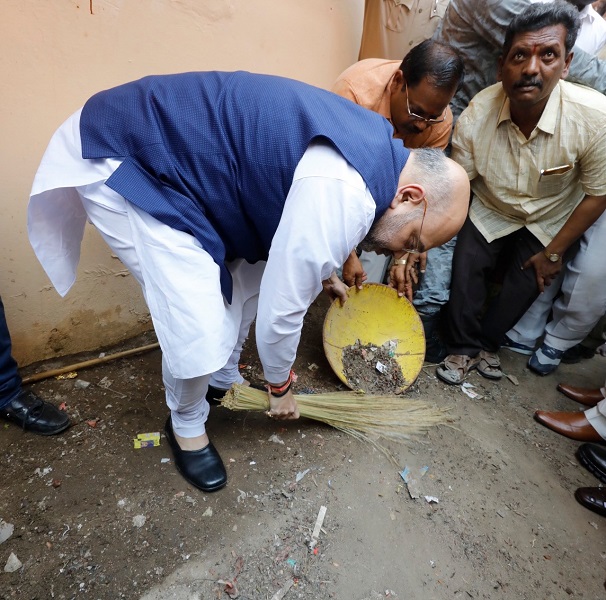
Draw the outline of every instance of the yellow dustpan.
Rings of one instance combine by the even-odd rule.
[[[351,388],[356,388],[348,381],[344,372],[343,359],[343,349],[354,344],[360,339],[361,344],[379,346],[391,340],[395,341],[394,358],[400,366],[405,383],[403,389],[408,388],[416,379],[423,365],[425,353],[425,340],[423,327],[419,316],[410,302],[405,298],[398,296],[397,291],[384,285],[371,283],[364,285],[362,289],[350,288],[347,301],[342,307],[338,300],[332,303],[326,315],[323,328],[323,343],[326,356],[332,368],[341,381]]]

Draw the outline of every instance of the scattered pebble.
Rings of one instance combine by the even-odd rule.
[[[22,567],[22,563],[15,554],[11,552],[4,568],[4,572],[10,573],[14,572],[18,570]]]
[[[132,522],[133,522],[133,526],[139,528],[143,527],[146,521],[146,517],[143,515],[136,515],[135,517],[134,515]]]
[[[10,538],[13,534],[14,530],[14,525],[10,523],[0,520],[0,544],[4,542]]]
[[[295,480],[297,483],[301,481],[304,477],[306,474],[310,472],[310,469],[309,468],[297,473],[296,476]]]

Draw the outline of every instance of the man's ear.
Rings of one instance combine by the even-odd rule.
[[[497,82],[503,81],[502,80],[502,70],[504,59],[503,55],[498,56],[497,67]]]
[[[411,183],[400,187],[399,189],[400,193],[393,199],[390,206],[395,209],[402,203],[409,202],[414,205],[420,204],[426,196],[425,188],[419,184]]]
[[[391,94],[398,93],[402,91],[404,86],[404,78],[403,73],[399,68],[395,73],[393,77],[392,81],[390,85],[390,90]]]
[[[573,52],[570,52],[566,58],[565,61],[565,65],[560,78],[562,79],[566,79],[569,73],[570,64],[571,64],[574,54]]]

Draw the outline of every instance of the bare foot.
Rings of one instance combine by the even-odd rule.
[[[193,451],[202,449],[209,444],[209,439],[207,434],[205,434],[191,438],[185,438],[178,435],[174,432],[174,436],[178,444],[182,450],[189,451]]]

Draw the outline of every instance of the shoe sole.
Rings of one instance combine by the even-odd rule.
[[[606,483],[606,474],[600,470],[590,461],[586,457],[583,451],[580,448],[577,453],[577,457],[583,466],[589,471],[598,479],[604,483]]]
[[[188,478],[180,469],[175,462],[175,467],[184,480],[197,489],[201,490],[201,491],[210,493],[221,489],[227,485],[227,480],[223,483],[213,487],[201,487],[197,484]]]
[[[56,435],[60,433],[61,433],[69,428],[71,424],[68,422],[66,425],[51,432],[36,432],[26,428],[25,430],[38,435],[42,435],[47,436]]]
[[[526,356],[530,356],[533,354],[534,350],[528,350],[516,348],[504,345],[501,348],[518,354]]]
[[[66,430],[71,426],[71,422],[69,421],[65,424],[51,431],[37,431],[31,428],[24,427],[16,420],[9,416],[3,416],[1,419],[11,424],[25,432],[31,433],[35,435],[50,436],[59,434]]]
[[[484,371],[479,368],[476,368],[479,374],[485,378],[490,380],[497,381],[503,378],[503,374],[501,371],[500,374],[499,374],[487,372]]]
[[[549,371],[550,372],[542,372],[527,364],[527,368],[532,372],[537,375],[544,377],[553,374],[557,369],[558,364],[554,369]]]

